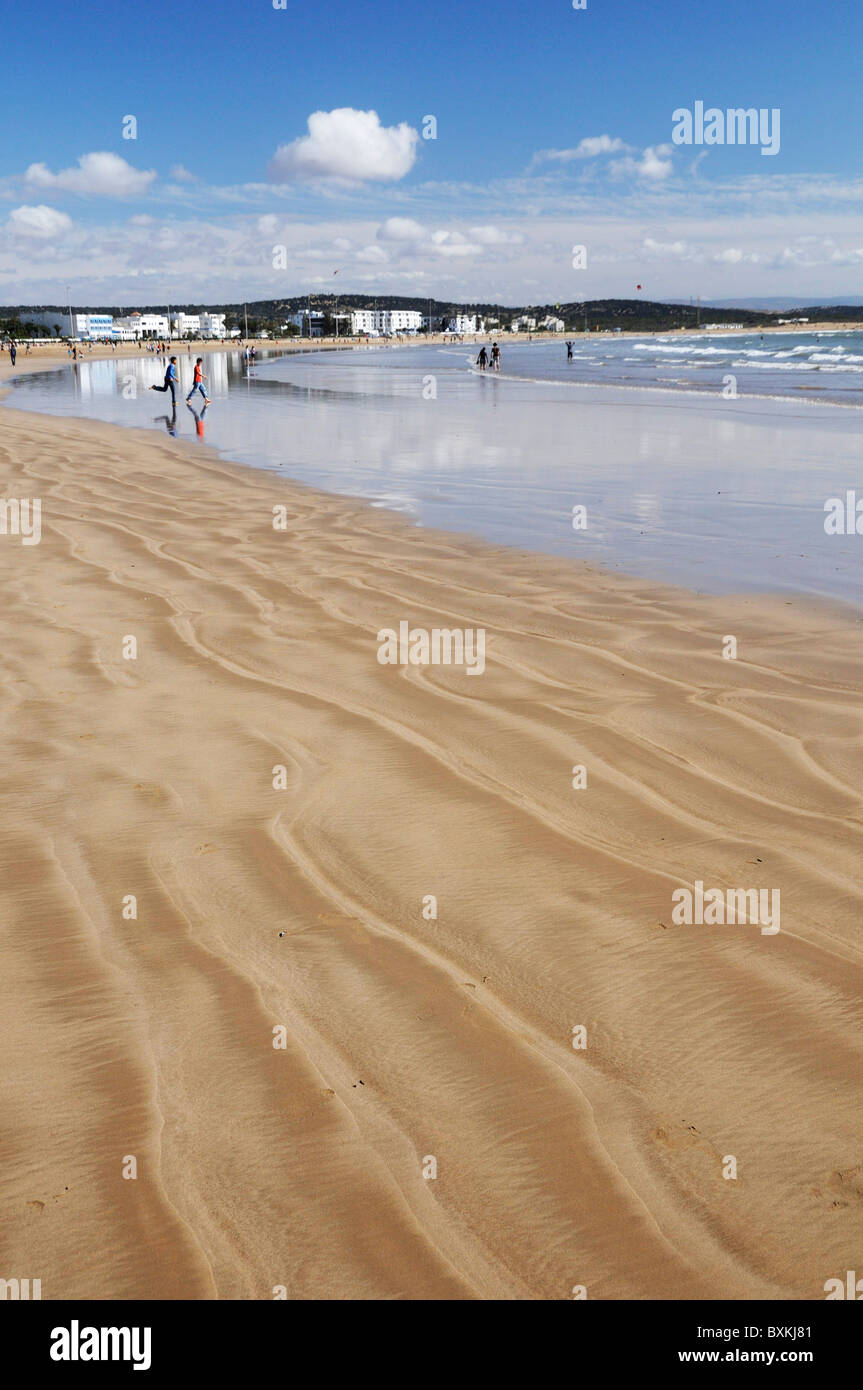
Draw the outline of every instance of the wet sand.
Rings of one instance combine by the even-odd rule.
[[[156,434],[3,411],[0,462],[6,498],[42,498],[41,543],[1,535],[4,754],[0,956],[0,1262],[6,1275],[42,1279],[42,1298],[269,1298],[282,1285],[291,1298],[570,1299],[575,1285],[595,1299],[824,1298],[823,1281],[859,1267],[863,1220],[860,890],[863,625],[852,615],[795,599],[707,597],[408,525],[395,516],[221,461]],[[379,664],[376,633],[405,619],[413,626],[486,629],[486,671]],[[671,894],[694,884],[781,890],[781,931],[674,923]],[[726,635],[737,635],[738,659],[722,659]],[[587,768],[587,787],[573,790],[573,766]],[[286,531],[272,529],[277,505],[286,507]]]

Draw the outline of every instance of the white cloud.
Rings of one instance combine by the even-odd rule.
[[[73,224],[71,218],[63,212],[45,205],[25,205],[10,211],[8,230],[15,235],[45,238],[57,236],[71,229]]]
[[[46,189],[56,189],[83,195],[100,195],[127,198],[145,193],[156,178],[156,172],[136,170],[121,157],[109,152],[94,152],[80,157],[77,168],[68,168],[55,174],[42,163],[30,164],[24,179],[34,187]]]
[[[170,170],[170,177],[176,181],[189,183],[198,181],[198,176],[189,171],[181,164],[174,164]]]
[[[591,159],[602,155],[623,152],[630,148],[622,139],[605,134],[583,138],[576,147],[568,149],[548,149],[537,152],[531,161],[534,165],[546,162],[568,163],[574,160]]]
[[[378,245],[370,244],[357,252],[356,259],[360,263],[382,264],[387,263],[389,259],[386,251]]]
[[[661,181],[672,173],[672,146],[668,144],[646,147],[639,159],[628,157],[613,162],[611,169],[617,175],[632,175],[650,181]]]
[[[646,253],[654,257],[669,259],[691,258],[692,250],[685,240],[677,240],[673,242],[660,242],[651,237],[645,237],[643,246]]]
[[[399,217],[391,217],[384,222],[378,232],[378,237],[385,240],[413,242],[425,237],[424,229],[418,222],[412,219]]]
[[[439,230],[432,234],[431,242],[434,253],[443,257],[463,257],[477,255],[481,248],[475,243],[468,242],[466,238],[458,231]]]
[[[484,226],[470,227],[469,233],[473,240],[484,246],[509,245],[520,245],[525,240],[521,233],[509,232],[494,226]]]
[[[279,182],[294,179],[319,180],[334,179],[354,182],[377,181],[393,181],[403,178],[414,165],[419,134],[405,122],[393,127],[383,127],[375,110],[363,111],[347,107],[313,113],[308,119],[308,134],[278,148],[270,164],[270,176]]]

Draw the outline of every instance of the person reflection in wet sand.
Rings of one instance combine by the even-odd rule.
[[[166,415],[154,417],[154,423],[164,423],[169,434],[173,437],[177,437],[177,407],[175,402],[170,416]]]
[[[204,425],[204,420],[207,410],[206,403],[199,413],[187,399],[186,403],[188,408],[195,418],[196,433],[199,439],[203,439],[205,434]]]

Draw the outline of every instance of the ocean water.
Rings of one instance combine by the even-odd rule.
[[[774,333],[674,333],[659,337],[628,338],[605,334],[574,338],[574,360],[568,363],[564,343],[511,344],[505,340],[504,371],[514,376],[717,393],[734,389],[738,394],[797,399],[802,397],[852,406],[863,406],[863,331],[828,330],[820,332]]]
[[[672,389],[662,380],[665,340],[593,341],[602,385],[586,380],[584,363],[567,365],[564,346],[503,342],[503,371],[494,375],[474,370],[475,347],[456,344],[265,356],[248,372],[237,352],[212,352],[204,363],[213,403],[205,412],[187,407],[182,398],[191,383],[192,359],[180,356],[181,392],[176,417],[150,386],[162,380],[163,364],[150,357],[85,362],[17,378],[3,406],[103,420],[137,428],[165,430],[193,447],[205,441],[227,458],[395,510],[421,525],[474,534],[493,542],[601,563],[612,569],[710,592],[785,591],[841,599],[863,608],[863,535],[827,535],[824,504],[855,489],[863,502],[862,415],[803,393],[789,397],[738,389],[737,397],[699,383]],[[813,373],[827,348],[801,335],[776,336],[769,347],[779,363],[809,358]],[[586,508],[586,527],[574,529],[573,508]],[[763,368],[754,366],[744,381],[770,380]],[[611,380],[636,366],[642,377]],[[700,336],[689,352],[714,345]],[[849,335],[840,335],[843,354],[850,353]],[[740,338],[734,361],[744,361]]]

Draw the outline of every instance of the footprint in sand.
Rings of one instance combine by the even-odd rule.
[[[716,1158],[720,1157],[713,1148],[703,1137],[695,1125],[675,1122],[667,1122],[653,1128],[651,1135],[654,1141],[672,1152],[680,1152],[695,1148]]]
[[[813,1187],[812,1191],[815,1196],[828,1198],[832,1208],[846,1208],[854,1202],[863,1201],[863,1165],[832,1171],[825,1179],[825,1190],[819,1187]]]

